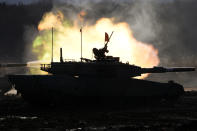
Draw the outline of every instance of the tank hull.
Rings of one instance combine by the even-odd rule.
[[[99,104],[97,103],[116,104],[120,102],[131,104],[135,104],[139,103],[144,104],[151,102],[158,102],[164,99],[169,100],[175,100],[179,98],[185,92],[182,86],[173,82],[165,83],[154,82],[145,80],[141,80],[128,78],[116,78],[94,77],[72,77],[64,75],[9,75],[8,78],[12,85],[14,85],[17,90],[22,96],[26,100],[33,103],[42,104],[53,104],[51,103],[60,104],[65,104],[82,103],[86,103]]]

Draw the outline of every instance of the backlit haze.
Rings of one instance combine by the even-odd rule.
[[[86,58],[93,59],[94,57],[92,51],[94,47],[98,48],[102,48],[104,45],[104,33],[106,32],[110,35],[112,31],[114,31],[113,35],[108,45],[109,53],[106,55],[111,55],[116,57],[120,57],[121,62],[129,62],[130,64],[134,64],[143,67],[151,67],[159,65],[158,50],[153,47],[150,43],[143,43],[135,39],[129,26],[128,23],[124,22],[115,23],[113,18],[101,18],[97,20],[95,24],[87,26],[84,21],[84,17],[88,12],[81,11],[76,18],[76,20],[72,21],[64,17],[63,13],[60,11],[55,12],[50,12],[45,14],[40,22],[38,26],[39,33],[33,42],[33,52],[36,53],[39,61],[43,61],[50,64],[51,58],[51,45],[52,37],[51,28],[54,27],[54,61],[59,62],[59,52],[60,48],[63,48],[63,59],[74,59],[78,61],[80,60],[80,55],[81,45],[80,47],[81,39],[80,28],[83,27],[83,57]],[[145,75],[139,78],[144,78],[148,75]]]

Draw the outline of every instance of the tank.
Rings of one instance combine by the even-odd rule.
[[[50,73],[47,75],[8,75],[9,81],[17,90],[21,94],[24,99],[32,103],[48,104],[55,103],[67,105],[72,103],[99,103],[116,104],[120,102],[130,104],[138,103],[144,104],[150,102],[160,102],[163,100],[175,101],[181,97],[184,93],[184,89],[182,85],[171,81],[164,83],[157,82],[145,80],[140,80],[133,77],[140,76],[146,73],[155,73],[176,72],[195,71],[195,67],[175,67],[167,68],[163,67],[143,68],[135,65],[131,65],[128,63],[123,63],[119,61],[119,57],[107,56],[106,53],[108,53],[107,45],[113,33],[113,31],[110,37],[105,33],[105,38],[106,42],[103,48],[99,49],[93,47],[94,58],[96,59],[92,60],[81,57],[81,61],[63,60],[62,54],[62,50],[60,47],[60,62],[53,62],[53,61],[49,64],[41,64],[40,70]]]

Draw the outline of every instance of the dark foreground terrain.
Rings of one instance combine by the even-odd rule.
[[[27,103],[19,96],[3,96],[1,93],[0,102],[0,130],[8,130],[17,131],[21,130],[36,131],[83,131],[120,131],[143,130],[172,130],[170,131],[178,130],[176,131],[184,130],[197,130],[197,92],[194,91],[186,92],[184,97],[174,105],[170,105],[163,103],[158,106],[147,106],[149,105],[138,107],[124,107],[116,105],[115,107],[105,107],[101,105],[93,106],[92,105],[86,106],[68,106],[64,105],[64,107],[38,107],[31,105]],[[8,83],[4,82],[3,84],[3,79],[1,79],[1,87],[5,86]]]

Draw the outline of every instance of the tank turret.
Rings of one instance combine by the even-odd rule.
[[[73,76],[89,76],[108,77],[132,77],[141,76],[142,74],[149,73],[155,73],[176,72],[182,72],[195,71],[195,67],[175,67],[169,68],[161,67],[145,68],[141,68],[140,66],[132,65],[128,64],[130,63],[123,63],[119,61],[119,57],[108,56],[104,53],[108,53],[109,51],[107,48],[109,42],[112,35],[113,35],[113,31],[110,36],[110,38],[106,32],[105,35],[105,40],[104,47],[100,49],[94,48],[93,49],[95,60],[91,60],[86,58],[81,58],[82,62],[78,62],[71,60],[63,60],[62,53],[62,48],[60,48],[60,62],[51,62],[51,64],[42,64],[41,66],[41,70],[54,74],[68,75]]]

